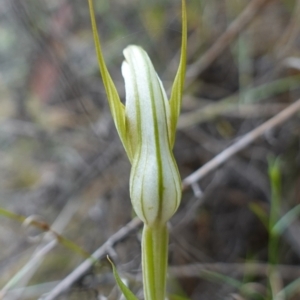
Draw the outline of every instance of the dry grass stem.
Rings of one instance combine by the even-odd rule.
[[[103,258],[107,254],[109,249],[119,242],[125,238],[131,233],[141,226],[142,222],[139,219],[135,218],[110,237],[105,243],[92,254],[93,258],[99,259]],[[47,296],[42,299],[45,300],[53,300],[59,295],[70,288],[74,282],[75,282],[88,270],[93,266],[94,262],[90,259],[87,259],[82,263],[72,272],[59,283]]]
[[[183,181],[183,189],[184,189],[201,179],[209,173],[217,168],[224,163],[234,155],[240,151],[244,149],[269,130],[281,124],[286,121],[290,118],[300,110],[300,98],[298,100],[282,111],[278,114],[239,139],[239,140],[219,154],[196,171],[190,175],[186,177]]]
[[[209,67],[224,50],[231,44],[233,40],[237,38],[240,32],[244,30],[261,10],[263,6],[267,4],[271,0],[252,0],[240,15],[231,23],[227,29],[217,40],[200,58],[200,59],[187,68],[186,86],[188,86],[194,81],[195,77],[200,74]]]

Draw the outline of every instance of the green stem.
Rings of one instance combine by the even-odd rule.
[[[168,230],[166,224],[149,227],[145,224],[144,226],[142,240],[142,264],[143,272],[144,292],[144,296],[145,300],[165,300],[166,279],[167,271],[168,249]]]

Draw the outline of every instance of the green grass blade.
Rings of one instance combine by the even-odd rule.
[[[273,229],[276,224],[280,218],[281,202],[281,177],[280,162],[279,158],[269,157],[268,162],[269,167],[268,169],[269,177],[271,188],[270,211],[269,216],[269,237],[268,250],[269,262],[273,267],[278,263],[279,247],[279,236]],[[274,273],[272,268],[270,268],[270,273],[269,278],[273,278],[270,276]],[[270,285],[272,293],[273,294],[272,284],[270,280]]]
[[[286,297],[283,299],[289,299],[293,297],[294,295],[300,291],[300,278],[298,278],[293,281],[285,286],[274,298],[274,300],[279,300],[284,298],[282,297]]]
[[[285,214],[274,226],[272,230],[273,230],[273,232],[278,234],[282,234],[285,229],[294,221],[297,219],[300,214],[300,204],[299,204]]]
[[[4,216],[17,221],[23,223],[26,219],[27,218],[23,216],[12,212],[3,208],[0,208],[0,215]]]
[[[67,248],[73,252],[78,254],[83,257],[92,259],[95,264],[98,261],[93,256],[75,243],[74,242],[52,230],[50,225],[44,222],[32,219],[27,225],[30,225],[35,227],[43,231],[44,232],[51,232],[57,240],[59,244],[60,244]],[[10,211],[0,207],[0,215],[6,217],[24,224],[28,219],[28,218],[24,216]]]

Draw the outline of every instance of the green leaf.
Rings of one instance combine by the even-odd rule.
[[[186,62],[187,40],[187,22],[186,7],[185,0],[182,0],[182,35],[181,54],[180,61],[178,69],[172,88],[170,100],[169,105],[170,103],[170,144],[173,148],[175,140],[177,123],[180,112],[184,85],[186,69]]]
[[[113,269],[113,273],[116,281],[119,287],[126,299],[127,300],[138,300],[138,299],[129,289],[123,282],[118,274],[117,270],[116,270],[115,266],[108,256],[107,257],[107,258],[111,264]]]
[[[300,214],[300,204],[299,204],[285,214],[274,226],[272,230],[274,233],[281,234],[291,223],[297,219]]]
[[[125,111],[125,106],[121,103],[119,95],[111,77],[106,66],[103,55],[99,36],[96,23],[94,9],[93,4],[93,0],[88,0],[92,27],[93,35],[97,57],[101,75],[108,99],[110,108],[115,125],[123,145],[128,156],[130,161],[132,160],[132,156],[128,148],[128,144],[126,136]]]

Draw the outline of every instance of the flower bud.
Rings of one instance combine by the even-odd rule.
[[[161,82],[158,77],[146,52],[141,48],[137,46],[129,46],[124,51],[124,55],[127,60],[123,62],[122,69],[122,73],[125,80],[126,98],[125,114],[126,118],[126,130],[128,137],[128,145],[132,154],[132,167],[130,179],[130,191],[131,199],[135,212],[146,224],[150,225],[156,223],[164,223],[168,221],[178,208],[181,196],[181,181],[175,160],[173,156],[170,138],[170,106]]]

